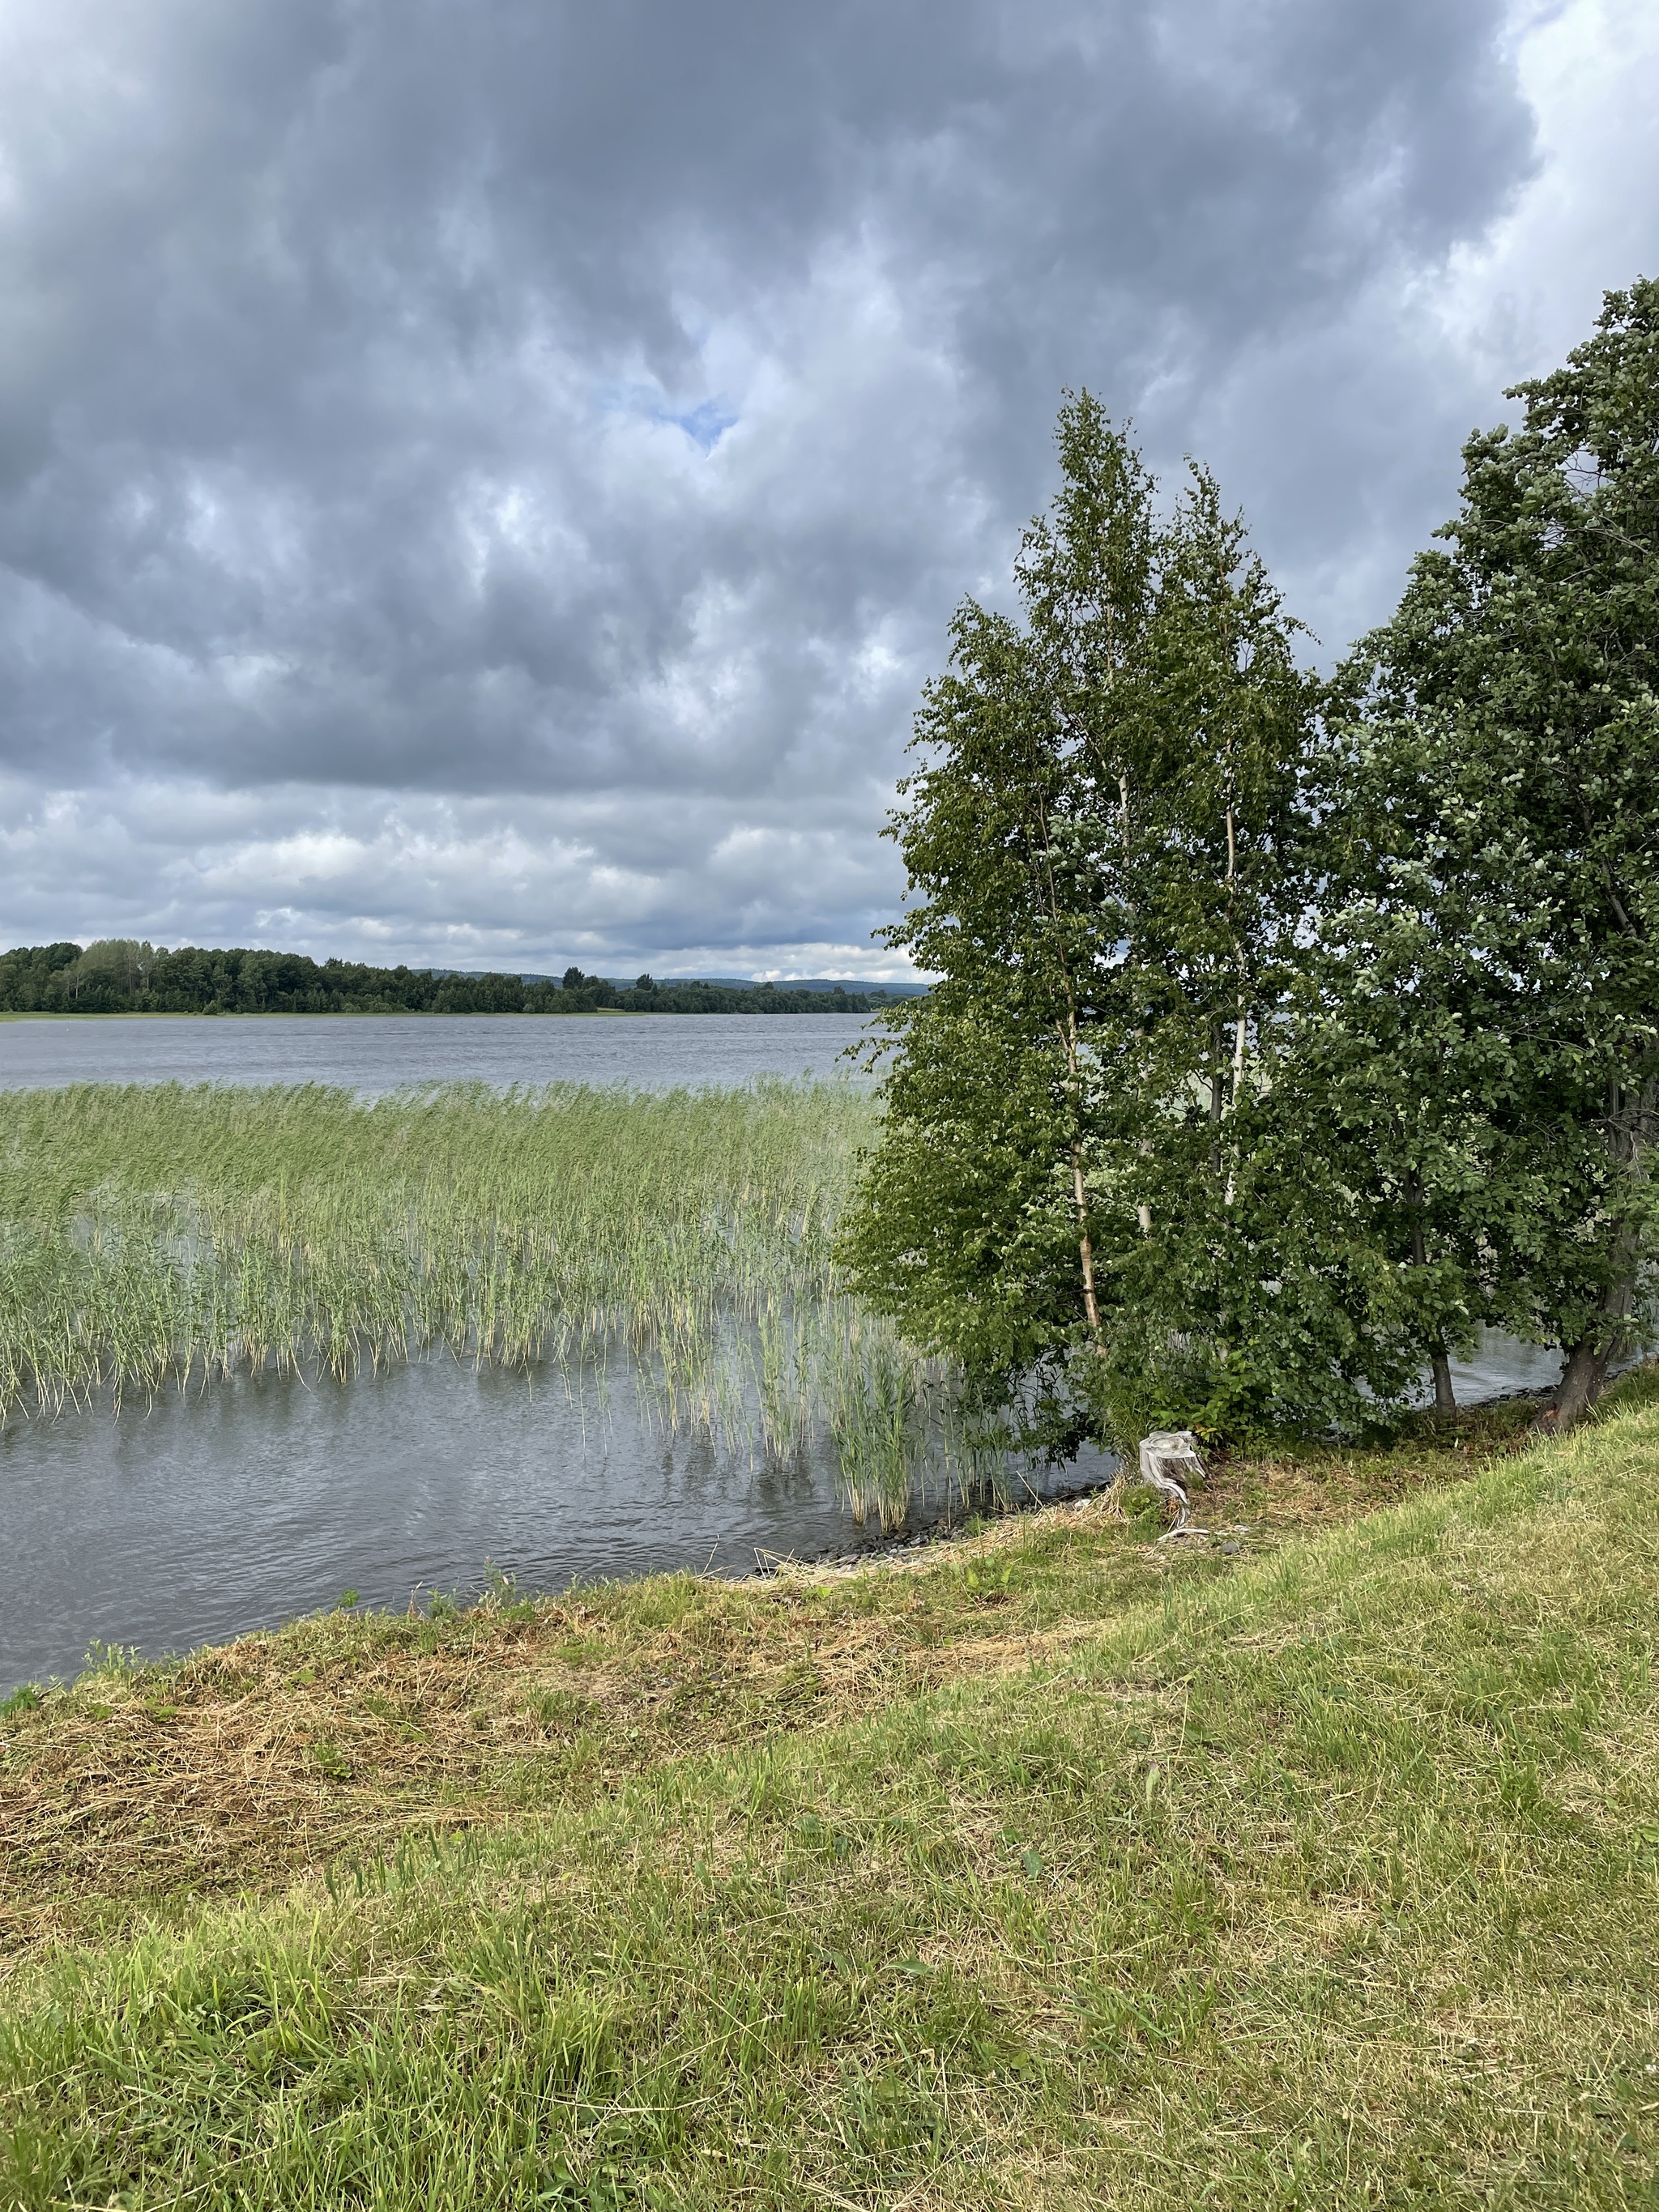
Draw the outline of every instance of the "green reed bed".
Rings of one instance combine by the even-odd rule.
[[[573,1389],[605,1377],[618,1360],[669,1426],[700,1428],[728,1446],[781,1458],[832,1437],[854,1505],[896,1517],[919,1469],[944,1462],[980,1473],[957,1430],[951,1377],[908,1352],[887,1327],[838,1294],[830,1252],[834,1220],[877,1114],[872,1100],[848,1084],[762,1082],[748,1088],[647,1093],[566,1084],[499,1092],[483,1085],[441,1085],[370,1102],[325,1087],[95,1086],[0,1094],[0,1413],[263,1370],[352,1374],[439,1350],[479,1363],[549,1367]]]

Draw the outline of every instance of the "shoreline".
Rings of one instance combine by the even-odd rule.
[[[521,1009],[459,1011],[392,1007],[342,1010],[89,1010],[82,1012],[58,1010],[0,1010],[0,1024],[23,1022],[87,1023],[107,1021],[280,1022],[303,1020],[344,1021],[488,1020],[491,1021],[561,1022],[589,1018],[639,1020],[728,1018],[757,1018],[771,1022],[828,1018],[868,1021],[875,1015],[836,1008],[649,1009],[635,1007],[597,1006],[532,1012]]]
[[[77,1012],[53,1009],[0,1010],[0,1024],[21,1022],[181,1021],[232,1022],[319,1020],[327,1021],[508,1020],[561,1022],[589,1018],[662,1019],[757,1018],[772,1022],[804,1019],[873,1020],[876,1012],[834,1007],[652,1008],[599,1006],[563,1010],[408,1008],[392,1006],[336,1010],[248,1009],[101,1009]]]
[[[655,1583],[688,1579],[715,1589],[757,1591],[848,1582],[872,1573],[926,1571],[1054,1529],[1074,1526],[1079,1515],[1100,1518],[1099,1502],[1115,1489],[1115,1474],[1103,1474],[1036,1496],[1016,1496],[1002,1505],[987,1503],[814,1553],[781,1553],[757,1547],[755,1565],[728,1571],[685,1565],[615,1576],[582,1574],[559,1586],[522,1586],[510,1575],[483,1581],[458,1591],[418,1584],[406,1604],[346,1607],[358,1622],[394,1623],[452,1617],[463,1620],[501,1601],[550,1612],[598,1589],[621,1595],[647,1592]],[[1534,1424],[1516,1417],[1548,1401],[1550,1391],[1515,1390],[1471,1403],[1443,1425],[1431,1414],[1413,1415],[1395,1442],[1366,1445],[1286,1445],[1274,1451],[1234,1453],[1217,1458],[1211,1483],[1194,1492],[1194,1519],[1218,1523],[1188,1531],[1172,1549],[1195,1557],[1213,1551],[1232,1559],[1267,1523],[1219,1520],[1239,1503],[1239,1486],[1266,1470],[1345,1468],[1352,1487],[1366,1488],[1365,1470],[1408,1463],[1434,1466],[1438,1479],[1462,1479],[1493,1457],[1525,1448],[1537,1438]],[[147,1655],[94,1639],[92,1650],[141,1674],[164,1676],[246,1644],[289,1637],[340,1614],[338,1605],[258,1621],[222,1639]],[[1156,1494],[1133,1484],[1121,1492],[1113,1521],[1136,1530],[1155,1551],[1166,1530]],[[77,1674],[27,1678],[0,1692],[0,1717],[14,1699],[70,1695],[107,1662],[90,1658]]]
[[[1347,2202],[1358,2162],[1390,2201],[1416,2201],[1425,2174],[1523,2203],[1625,2203],[1659,2155],[1648,1952],[1659,1832],[1659,1724],[1644,1665],[1659,1586],[1650,1513],[1659,1475],[1659,1372],[1617,1384],[1595,1420],[1564,1440],[1529,1437],[1515,1403],[1365,1454],[1308,1453],[1218,1464],[1205,1517],[1243,1525],[1237,1545],[1159,1544],[1158,1516],[1058,1504],[871,1571],[721,1583],[689,1573],[401,1618],[324,1614],[162,1668],[108,1667],[0,1722],[0,2196],[27,2203],[546,2204],[704,2212],[768,2184],[767,2203],[963,2205],[1289,2202],[1266,2159],[1296,2145],[1296,2201]]]

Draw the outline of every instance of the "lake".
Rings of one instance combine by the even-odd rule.
[[[783,1466],[713,1450],[702,1438],[665,1435],[654,1407],[615,1375],[574,1392],[560,1377],[479,1370],[443,1357],[343,1383],[242,1376],[152,1401],[0,1426],[4,1543],[0,1559],[0,1695],[21,1681],[73,1674],[94,1639],[155,1655],[216,1641],[333,1602],[351,1589],[366,1602],[399,1607],[433,1591],[477,1593],[493,1567],[532,1589],[677,1567],[745,1574],[774,1558],[838,1555],[878,1541],[874,1520],[861,1529],[844,1507],[833,1455],[825,1448]],[[1463,1401],[1556,1380],[1559,1359],[1497,1340],[1455,1377]],[[1093,1452],[1044,1486],[1062,1489],[1108,1478],[1110,1463]],[[933,1521],[945,1500],[920,1499],[911,1525]]]
[[[0,1425],[0,1693],[22,1680],[73,1673],[94,1640],[159,1655],[270,1623],[358,1589],[365,1602],[404,1605],[416,1592],[477,1590],[490,1567],[515,1573],[528,1588],[681,1565],[743,1572],[772,1553],[817,1556],[872,1540],[850,1517],[828,1451],[768,1468],[662,1430],[659,1403],[638,1399],[626,1376],[590,1374],[574,1395],[562,1376],[478,1371],[445,1357],[341,1383],[246,1376],[138,1402]],[[101,1018],[0,1023],[0,1085],[13,1088],[101,1083],[328,1084],[372,1097],[411,1085],[466,1079],[503,1088],[562,1080],[648,1089],[738,1085],[762,1075],[849,1075],[841,1054],[865,1032],[860,1016]]]
[[[677,1567],[748,1574],[775,1556],[823,1557],[878,1540],[874,1519],[861,1531],[843,1507],[833,1455],[824,1449],[781,1466],[714,1450],[701,1437],[665,1435],[653,1405],[638,1399],[624,1376],[568,1391],[562,1378],[479,1370],[442,1357],[343,1384],[243,1376],[152,1401],[0,1428],[0,1493],[4,1498],[4,1565],[0,1570],[0,1695],[21,1680],[73,1674],[94,1638],[153,1655],[215,1641],[333,1602],[351,1589],[366,1602],[398,1607],[436,1591],[476,1594],[493,1567],[532,1589]],[[920,1500],[913,1523],[935,1518],[942,1498]],[[1097,1455],[1070,1483],[1108,1472]]]
[[[562,1080],[665,1089],[687,1085],[732,1085],[764,1073],[825,1076],[848,1072],[841,1054],[864,1035],[866,1021],[854,1014],[797,1015],[87,1017],[0,1021],[0,1087],[58,1087],[77,1083],[211,1083],[239,1085],[310,1082],[342,1086],[369,1097],[413,1085],[471,1079],[500,1087]]]
[[[635,1391],[626,1370],[582,1377],[478,1370],[443,1356],[341,1384],[269,1375],[236,1377],[139,1401],[0,1425],[0,1695],[20,1681],[72,1674],[94,1640],[155,1656],[267,1626],[356,1591],[363,1602],[399,1607],[434,1591],[475,1593],[493,1567],[532,1589],[670,1567],[747,1572],[773,1556],[821,1557],[876,1541],[847,1511],[828,1446],[773,1464],[664,1430],[659,1400]],[[762,1073],[833,1075],[866,1025],[858,1016],[597,1018],[122,1018],[0,1024],[0,1084],[16,1088],[87,1082],[328,1083],[373,1097],[410,1085],[463,1079],[504,1086],[564,1079],[651,1087],[738,1084]],[[1493,1338],[1456,1380],[1463,1400],[1553,1382],[1559,1359]],[[1061,1487],[1105,1478],[1109,1465],[1097,1454],[1054,1479]],[[932,1519],[945,1502],[938,1495],[917,1500],[912,1522]]]

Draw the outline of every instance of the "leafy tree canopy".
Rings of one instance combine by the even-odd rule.
[[[1565,1351],[1559,1418],[1575,1419],[1643,1327],[1658,1212],[1650,1171],[1659,1101],[1659,285],[1609,295],[1595,335],[1557,374],[1516,387],[1523,420],[1468,441],[1460,512],[1415,564],[1398,611],[1321,690],[1296,665],[1292,623],[1208,475],[1198,468],[1167,510],[1128,441],[1085,393],[1060,415],[1060,493],[1020,549],[1018,619],[965,602],[952,624],[951,666],[925,692],[912,775],[890,825],[908,868],[910,905],[887,938],[944,979],[929,1000],[893,1010],[884,1138],[842,1237],[852,1281],[920,1341],[957,1356],[988,1401],[1033,1415],[1054,1440],[1187,1420],[1223,1430],[1358,1423],[1388,1407],[1425,1361],[1449,1404],[1451,1357],[1487,1322]]]
[[[884,936],[943,979],[930,996],[884,1017],[896,1037],[883,1140],[842,1239],[853,1281],[921,1341],[957,1356],[988,1398],[1030,1410],[1057,1444],[1091,1429],[1123,1437],[1158,1418],[1199,1416],[1217,1425],[1328,1421],[1401,1386],[1414,1353],[1389,1272],[1348,1234],[1344,1208],[1271,1104],[1305,891],[1298,793],[1316,698],[1293,654],[1295,627],[1210,477],[1196,467],[1167,515],[1133,446],[1087,393],[1066,401],[1056,432],[1063,484],[1050,512],[1027,532],[1016,569],[1020,620],[966,602],[953,621],[951,666],[927,688],[914,742],[921,759],[891,823],[909,875],[909,910]]]
[[[610,1008],[638,1012],[864,1012],[884,1002],[884,994],[775,990],[691,982],[658,984],[644,976],[629,989],[572,966],[561,985],[500,973],[451,975],[401,966],[390,969],[256,950],[158,949],[125,940],[105,940],[82,948],[75,943],[16,949],[0,956],[0,1011],[66,1012],[328,1013],[402,1012],[568,1014]]]
[[[1459,513],[1418,560],[1395,617],[1358,649],[1339,678],[1320,775],[1327,871],[1305,1033],[1306,1110],[1326,1147],[1372,1158],[1370,1230],[1387,1249],[1425,1261],[1442,1334],[1456,1335],[1479,1317],[1569,1351],[1561,1416],[1570,1421],[1597,1392],[1612,1355],[1629,1339],[1656,1219],[1650,1173],[1659,1076],[1659,283],[1608,295],[1595,333],[1556,374],[1516,387],[1522,422],[1470,438]]]

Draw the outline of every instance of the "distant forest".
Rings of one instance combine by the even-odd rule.
[[[401,966],[386,969],[331,959],[319,964],[305,956],[256,950],[165,949],[131,940],[103,940],[83,947],[75,943],[16,948],[0,956],[0,1012],[74,1013],[577,1013],[605,1009],[644,1013],[747,1013],[868,1012],[890,1002],[879,988],[863,993],[677,981],[659,983],[646,974],[627,986],[568,967],[560,982],[502,973],[456,975]]]

